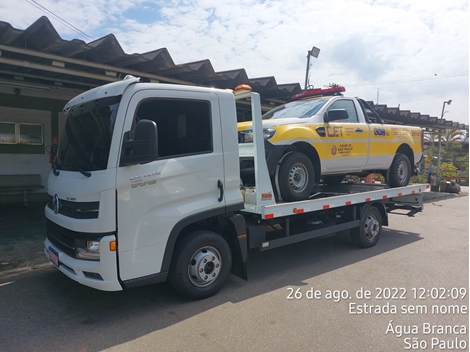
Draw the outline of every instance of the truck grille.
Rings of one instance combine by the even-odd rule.
[[[71,257],[75,257],[75,247],[74,242],[75,238],[78,238],[79,233],[66,229],[58,225],[47,219],[46,222],[46,235],[50,242],[56,246],[59,249],[64,252]]]
[[[46,233],[47,239],[59,249],[64,252],[71,257],[75,257],[75,240],[79,239],[92,240],[98,240],[103,236],[111,234],[109,233],[98,233],[94,234],[86,233],[82,233],[66,229],[56,224],[48,219],[46,219]]]
[[[63,215],[69,217],[77,219],[91,219],[98,218],[99,212],[99,202],[73,202],[60,199],[60,207],[58,213]],[[53,201],[53,197],[50,195],[48,195],[48,199],[47,206],[52,210],[54,210]]]

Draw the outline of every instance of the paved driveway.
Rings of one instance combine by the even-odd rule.
[[[390,227],[385,229],[377,246],[365,250],[354,247],[345,235],[305,242],[261,253],[251,250],[249,265],[250,278],[248,282],[232,276],[219,294],[203,301],[188,302],[178,298],[167,284],[162,284],[113,293],[98,291],[81,286],[70,280],[53,268],[49,268],[0,277],[0,310],[1,314],[0,351],[95,351],[99,350],[122,351],[288,351],[403,351],[414,339],[428,350],[455,345],[468,347],[468,333],[462,334],[462,329],[468,329],[468,272],[469,204],[467,196],[455,197],[428,199],[424,212],[411,218],[401,215],[390,215]],[[360,298],[367,294],[370,290],[370,299]]]

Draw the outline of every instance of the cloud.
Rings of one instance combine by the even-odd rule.
[[[227,0],[223,1],[203,0],[71,0],[67,1],[39,0],[41,4],[83,31],[95,39],[113,33],[127,53],[141,53],[166,47],[176,64],[209,59],[216,71],[245,68],[249,77],[274,76],[278,83],[304,82],[307,51],[314,45],[321,49],[319,58],[311,60],[311,83],[318,87],[329,83],[350,84],[347,93],[376,101],[378,87],[381,101],[391,106],[401,104],[411,110],[438,116],[444,100],[454,99],[447,118],[468,123],[468,76],[439,79],[446,75],[469,72],[469,44],[468,1],[456,0],[449,2],[430,2],[426,0],[339,0],[327,2],[316,0]],[[0,4],[1,19],[18,28],[26,28],[44,13],[25,1]],[[81,38],[76,32],[48,16],[64,39]],[[412,81],[413,78],[437,78],[433,80]],[[394,80],[402,83],[387,84]]]
[[[373,45],[365,43],[361,38],[351,37],[335,44],[331,51],[331,59],[334,64],[339,66],[343,72],[349,72],[355,76],[359,81],[370,82],[374,82],[391,69],[393,65],[392,66],[391,58],[383,57],[380,52],[372,51],[368,49]]]

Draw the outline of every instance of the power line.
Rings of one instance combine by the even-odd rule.
[[[39,9],[44,12],[49,14],[68,27],[72,29],[86,37],[92,41],[95,39],[91,37],[79,29],[60,17],[37,2],[38,1],[32,0],[26,0],[26,1]]]
[[[344,86],[351,87],[367,86],[376,85],[396,84],[399,83],[414,82],[419,81],[434,80],[447,78],[464,76],[468,76],[470,74],[467,72],[465,73],[460,73],[444,75],[438,76],[418,78],[403,79],[403,80],[390,81],[375,83],[355,84],[356,83],[350,84],[344,84]]]

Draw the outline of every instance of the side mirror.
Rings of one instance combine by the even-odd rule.
[[[155,122],[150,120],[141,120],[136,124],[134,135],[134,139],[130,139],[124,140],[121,153],[121,159],[120,166],[126,166],[140,164],[144,164],[156,160],[158,153],[158,141],[157,126]],[[125,136],[129,133],[127,132]]]
[[[330,110],[324,114],[324,121],[327,122],[341,120],[347,120],[349,117],[347,110],[343,109],[334,109]]]

